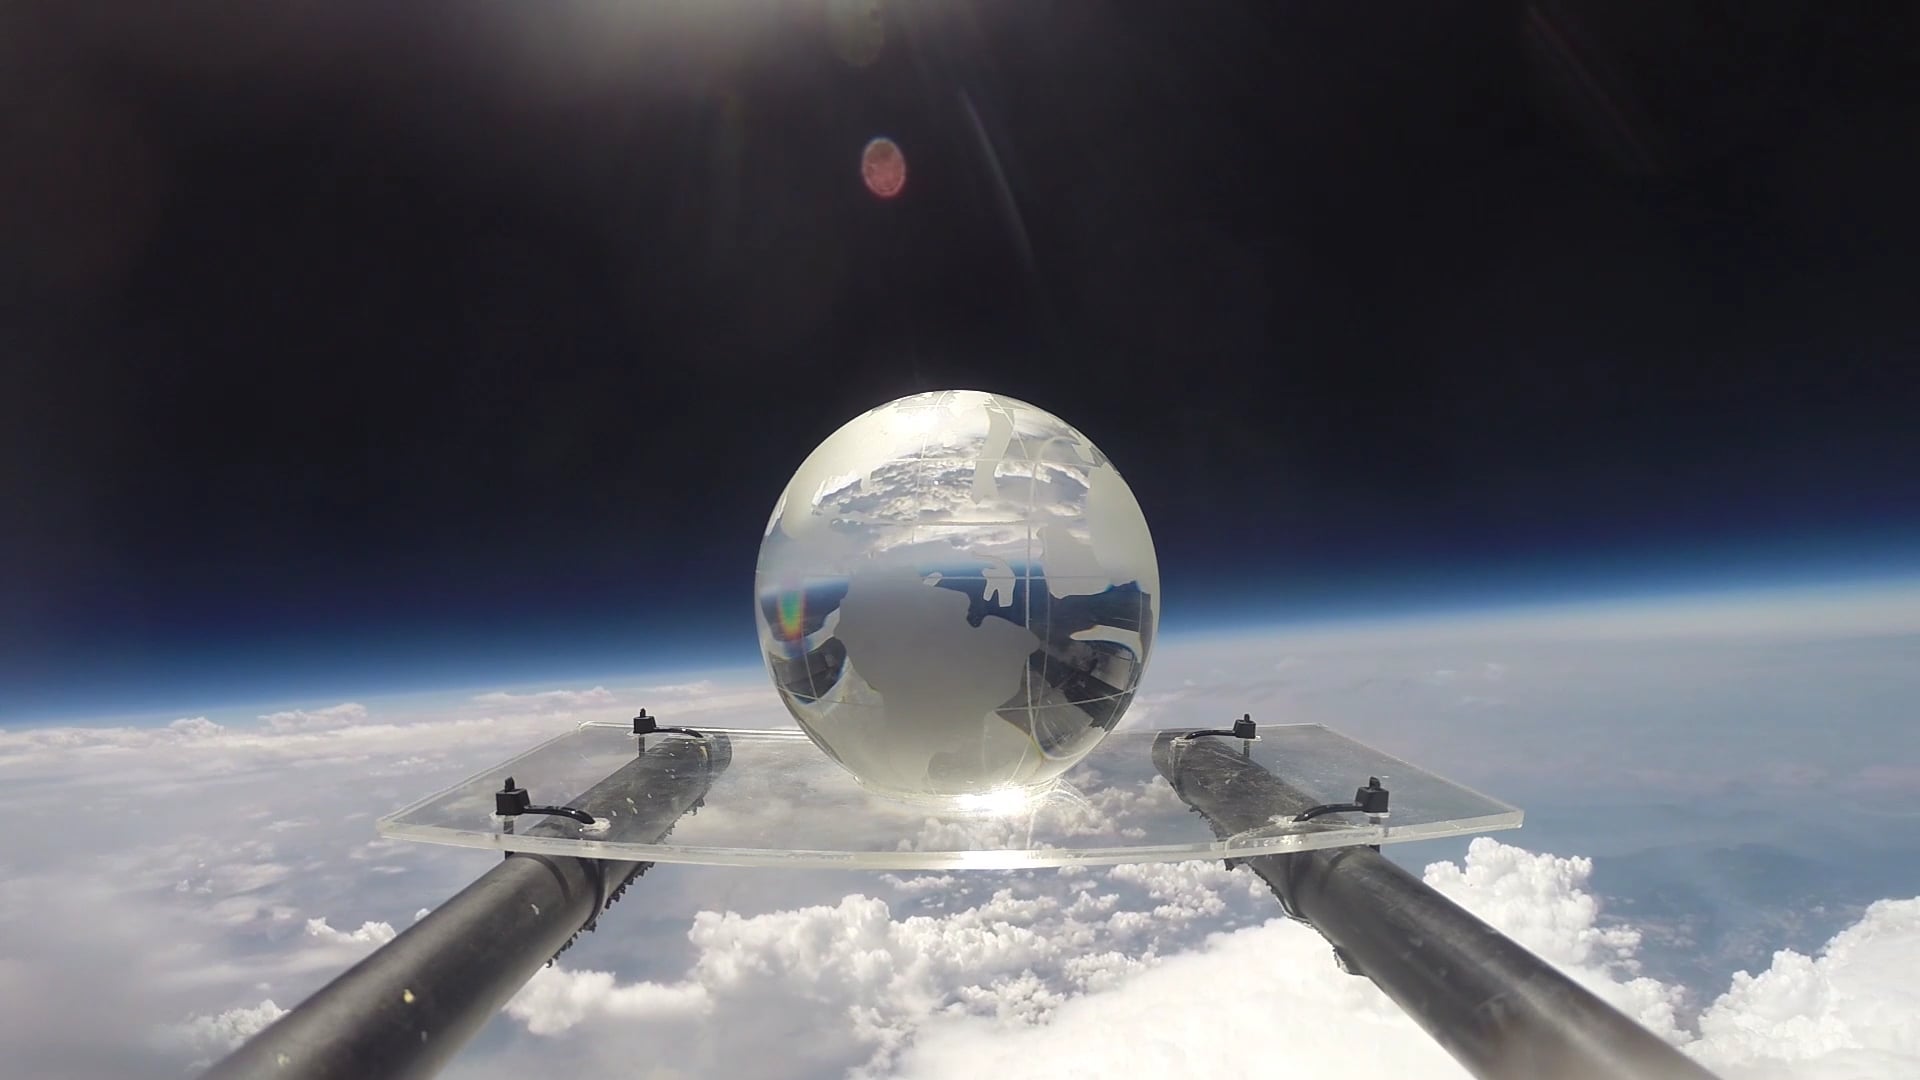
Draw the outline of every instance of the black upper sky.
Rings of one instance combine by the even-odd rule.
[[[1751,0],[1187,4],[885,4],[879,55],[864,67],[822,4],[293,0],[263,4],[45,1],[8,4],[0,36],[0,683],[0,715],[149,679],[276,678],[303,665],[369,674],[383,661],[433,674],[453,658],[735,647],[747,641],[750,566],[768,508],[796,464],[833,427],[880,400],[942,385],[988,388],[1042,404],[1089,433],[1129,476],[1155,528],[1174,618],[1233,608],[1288,613],[1541,583],[1903,561],[1920,532],[1920,327],[1912,262],[1920,239],[1920,22],[1914,5]],[[879,201],[860,184],[859,151],[876,134],[897,140],[910,168],[902,196]]]

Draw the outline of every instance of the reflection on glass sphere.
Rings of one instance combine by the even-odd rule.
[[[756,576],[756,608],[763,654],[782,698],[810,739],[868,787],[899,796],[950,799],[1046,784],[1085,755],[1117,724],[1131,699],[1152,648],[1159,602],[1157,563],[1146,521],[1131,491],[1095,445],[1064,421],[1023,401],[977,391],[941,391],[903,398],[875,408],[844,425],[807,457],[777,502],[761,546]]]

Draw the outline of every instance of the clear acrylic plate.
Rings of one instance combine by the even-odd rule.
[[[627,724],[591,722],[381,820],[376,827],[383,836],[462,846],[619,860],[715,865],[876,870],[996,869],[1232,858],[1315,849],[1432,839],[1519,827],[1522,812],[1318,725],[1261,726],[1253,742],[1211,736],[1319,803],[1345,803],[1375,775],[1391,793],[1391,814],[1378,825],[1358,813],[1336,813],[1299,824],[1283,817],[1222,838],[1181,799],[1153,764],[1154,730],[1111,734],[1054,786],[1037,794],[979,797],[972,805],[922,804],[870,793],[796,729],[702,729],[731,743],[731,759],[698,806],[657,843],[639,843],[595,837],[607,830],[557,817],[504,818],[494,815],[494,795],[510,775],[539,804],[564,805],[634,759],[637,739]],[[653,734],[647,742],[687,736]],[[587,807],[590,812],[617,813],[617,808]]]

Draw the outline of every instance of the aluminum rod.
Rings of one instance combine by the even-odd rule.
[[[1368,977],[1474,1075],[1490,1080],[1713,1080],[1709,1071],[1367,845],[1240,859],[1268,883],[1289,913],[1319,930],[1349,969]],[[1155,741],[1154,764],[1186,803],[1203,815],[1223,838],[1321,803],[1240,754],[1237,740],[1210,738],[1187,740],[1168,732]]]
[[[501,863],[259,1033],[205,1073],[206,1080],[264,1077],[315,1080],[428,1077],[438,1072],[526,981],[599,913],[600,906],[648,864],[510,852]],[[730,763],[730,745],[722,734],[703,738],[655,738],[634,760],[567,804],[599,814],[604,806],[621,808],[612,820],[606,839],[648,842],[664,837],[683,814],[697,806],[713,780]],[[555,831],[563,826],[544,820],[526,832]]]

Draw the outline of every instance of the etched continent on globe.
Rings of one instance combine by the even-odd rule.
[[[1005,396],[957,389],[916,395],[881,405],[844,425],[807,457],[778,500],[763,539],[755,578],[762,653],[783,700],[809,738],[871,789],[906,797],[950,798],[1044,785],[1082,758],[1120,721],[1144,670],[1157,624],[1159,582],[1151,536],[1134,494],[1087,437],[1045,410]]]

